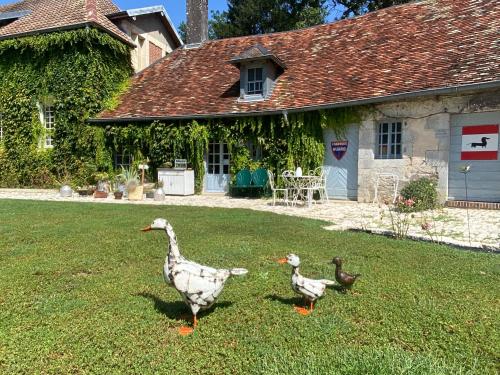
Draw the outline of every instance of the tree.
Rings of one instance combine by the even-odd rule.
[[[342,13],[341,18],[347,18],[359,15],[376,10],[396,5],[407,3],[414,0],[332,0],[333,6],[339,9]]]
[[[312,26],[324,23],[328,14],[327,0],[228,0],[228,10],[223,12],[212,12],[212,19],[210,22],[210,38],[217,39],[238,36],[251,35],[285,31]]]

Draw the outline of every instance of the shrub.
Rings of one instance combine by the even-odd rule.
[[[438,194],[436,186],[437,185],[435,180],[428,178],[424,177],[412,181],[406,186],[401,190],[401,195],[405,200],[411,199],[414,203],[411,207],[413,211],[420,211],[437,208],[438,204]]]

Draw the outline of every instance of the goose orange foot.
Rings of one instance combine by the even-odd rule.
[[[180,326],[178,333],[179,331],[179,335],[183,336],[187,336],[193,333],[194,331],[195,330],[191,327],[185,326],[181,327]]]
[[[307,309],[303,307],[295,306],[294,307],[295,311],[301,315],[306,316],[310,314],[310,311]]]
[[[198,320],[196,316],[193,316],[193,327],[183,326],[179,329],[179,334],[182,336],[187,336],[193,333],[198,324]]]

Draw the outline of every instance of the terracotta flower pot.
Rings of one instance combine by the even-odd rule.
[[[115,192],[114,191],[114,195],[115,199],[119,200],[123,198],[123,192],[119,191]]]
[[[94,194],[94,198],[97,198],[101,199],[106,198],[108,197],[108,193],[103,191],[95,191]]]

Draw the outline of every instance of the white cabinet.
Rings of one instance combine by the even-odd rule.
[[[176,169],[158,168],[158,181],[163,183],[163,189],[166,195],[194,195],[194,170],[182,170]]]

